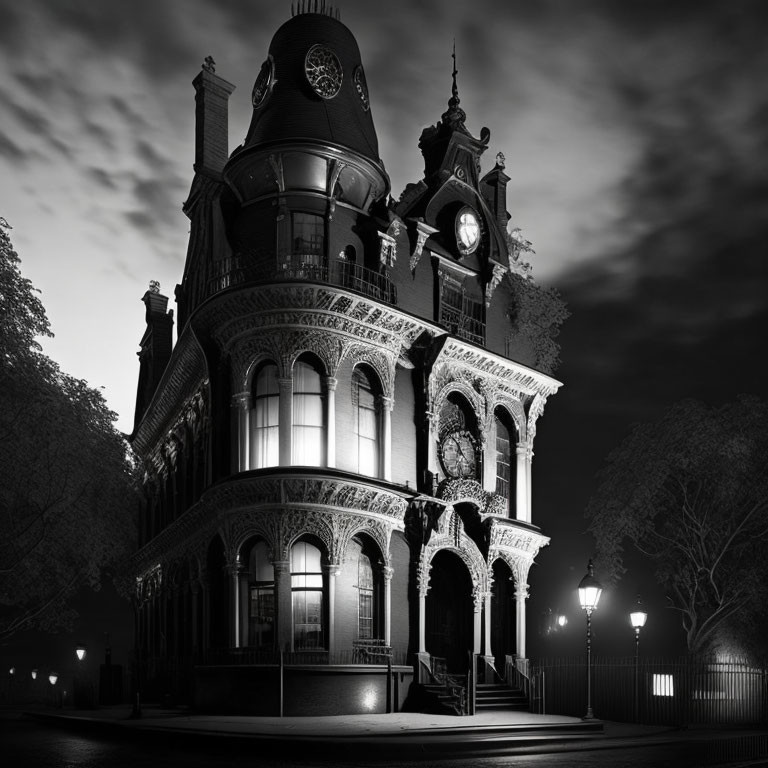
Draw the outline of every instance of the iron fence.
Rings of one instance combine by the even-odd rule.
[[[607,720],[683,727],[697,725],[764,725],[768,719],[768,670],[741,659],[720,660],[707,657],[662,658],[608,657],[592,656],[592,701],[595,717]],[[539,713],[583,716],[586,711],[586,656],[537,660],[531,664],[531,710]]]

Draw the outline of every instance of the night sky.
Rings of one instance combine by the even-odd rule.
[[[552,540],[531,572],[531,625],[547,607],[570,615],[568,632],[545,640],[553,651],[579,651],[581,626],[574,591],[593,547],[582,514],[605,456],[637,421],[657,419],[671,402],[690,396],[718,405],[743,392],[764,396],[768,292],[768,3],[742,1],[477,0],[467,3],[350,0],[339,4],[342,20],[354,33],[361,48],[381,154],[396,199],[407,183],[419,180],[423,166],[417,144],[422,128],[439,120],[450,96],[453,42],[455,38],[460,101],[474,136],[486,125],[492,134],[482,170],[488,170],[500,150],[507,158],[509,212],[537,253],[531,258],[535,280],[559,290],[572,313],[562,332],[562,366],[555,374],[565,385],[549,402],[538,428],[534,462],[534,520]],[[151,278],[170,296],[182,276],[189,225],[181,210],[192,179],[195,77],[205,56],[214,56],[217,74],[238,86],[230,100],[230,150],[242,141],[250,121],[250,90],[276,29],[291,16],[290,3],[249,0],[102,0],[0,0],[0,214],[9,221],[24,274],[39,288],[56,336],[44,349],[70,373],[102,388],[124,431],[132,425],[138,365],[135,353],[144,328],[141,298]],[[616,653],[633,652],[626,614],[638,590],[653,610],[643,637],[663,651],[673,647],[675,621],[641,571],[630,569],[619,589],[609,594],[595,622],[597,638],[617,638]]]

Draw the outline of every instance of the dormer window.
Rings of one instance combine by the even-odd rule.
[[[470,207],[464,207],[459,212],[456,218],[456,238],[458,249],[463,257],[472,253],[476,250],[480,240],[480,223],[476,213]]]

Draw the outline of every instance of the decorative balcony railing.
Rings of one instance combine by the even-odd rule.
[[[279,256],[273,265],[254,265],[249,258],[241,256],[229,257],[215,262],[206,286],[206,297],[226,289],[248,283],[266,283],[280,281],[297,281],[330,284],[351,290],[376,300],[392,305],[396,304],[396,288],[388,276],[351,262],[339,261],[324,263],[318,254],[293,254],[286,256]]]
[[[476,344],[481,345],[485,345],[485,323],[461,310],[444,304],[441,308],[440,315],[440,323],[444,327],[451,333],[461,338]]]

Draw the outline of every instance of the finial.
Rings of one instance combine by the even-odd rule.
[[[159,281],[155,280],[151,280],[149,283],[149,292],[155,294],[160,294],[160,285]]]
[[[451,106],[455,106],[459,104],[457,81],[456,52],[455,39],[454,37],[452,55],[453,61],[452,84],[452,100],[453,104],[448,103]]]
[[[202,68],[206,71],[213,73],[215,73],[215,61],[210,55],[205,58]]]
[[[505,156],[502,152],[498,152],[496,156],[496,164],[499,168],[504,169],[505,167]]]

